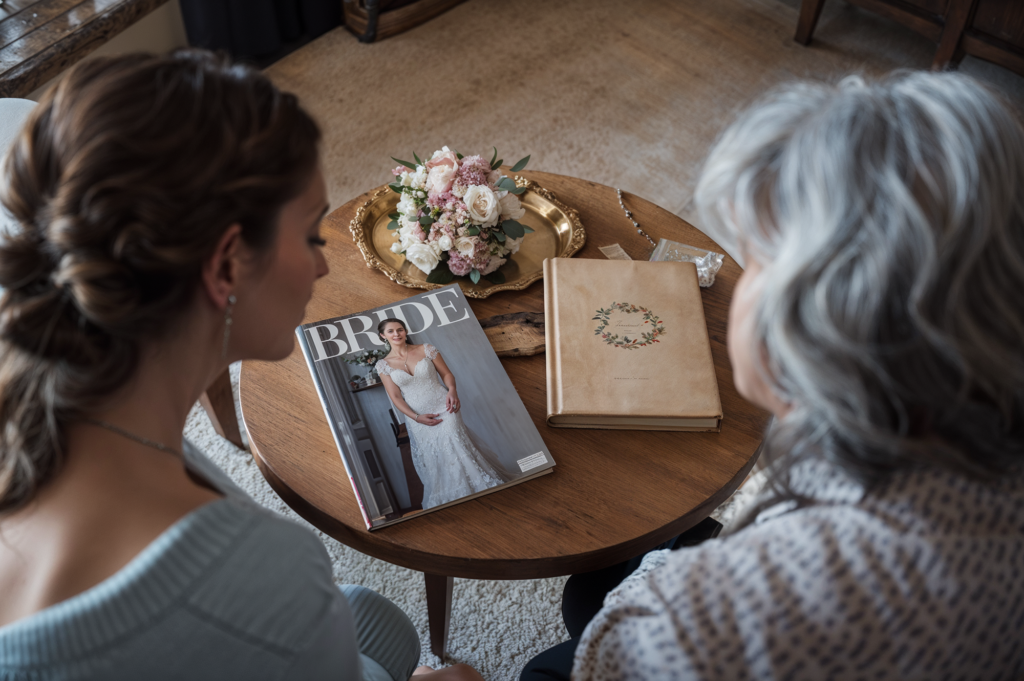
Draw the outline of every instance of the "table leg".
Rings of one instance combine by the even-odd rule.
[[[445,654],[450,620],[454,577],[449,577],[424,573],[426,589],[428,616],[428,625],[432,652],[443,660]]]
[[[214,381],[200,397],[200,401],[207,413],[216,432],[240,449],[245,449],[238,425],[229,369],[225,369]]]

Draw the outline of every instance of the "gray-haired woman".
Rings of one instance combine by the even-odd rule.
[[[729,349],[739,392],[777,415],[765,448],[772,478],[767,490],[723,537],[689,548],[648,554],[639,570],[612,590],[579,639],[563,644],[574,652],[573,679],[673,678],[738,679],[1020,678],[1024,670],[1024,281],[1024,130],[1003,101],[970,78],[958,74],[900,73],[874,84],[852,77],[835,86],[806,83],[783,87],[749,110],[725,132],[711,153],[696,193],[705,221],[732,235],[747,264],[730,308]],[[540,665],[532,664],[529,678],[543,678]]]

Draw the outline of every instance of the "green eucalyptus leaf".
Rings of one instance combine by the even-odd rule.
[[[463,159],[464,157],[462,154],[456,151],[456,155],[459,160]]]
[[[387,228],[388,230],[392,230],[399,229],[399,224],[396,220],[392,220],[388,223]]]
[[[479,283],[481,276],[480,272],[476,269],[472,269],[469,275],[470,280],[475,284]]]
[[[510,192],[516,189],[516,184],[514,180],[508,177],[504,177],[499,180],[496,186],[500,189],[502,189]]]
[[[403,190],[401,185],[393,183],[388,185],[390,189],[395,192],[401,194]]]
[[[509,192],[517,196],[522,194],[526,191],[526,187],[518,187],[514,189],[510,189]]]
[[[467,235],[470,236],[476,236],[480,234],[480,228],[475,226],[472,226],[467,229]]]
[[[525,169],[530,159],[530,155],[529,155],[517,162],[511,169],[512,172],[518,172]]]
[[[529,227],[524,225],[523,228],[525,233],[531,233],[535,232],[535,230]]]
[[[494,163],[498,156],[498,151],[497,153],[496,147],[493,147],[494,153],[490,162],[490,166],[494,167]]]
[[[516,221],[514,220],[505,220],[502,224],[502,229],[506,235],[515,239],[522,238],[525,234],[525,227]]]
[[[391,157],[394,161],[414,171],[416,170],[416,165],[409,162],[398,159],[394,157]]]
[[[422,161],[414,151],[413,155],[417,165],[424,165]]]
[[[496,162],[492,163],[491,167],[492,171],[497,169],[502,165],[503,161],[503,159],[498,159]]]
[[[427,282],[444,285],[449,283],[453,280],[453,275],[447,267],[438,266],[427,276]]]
[[[427,216],[421,216],[418,220],[419,224],[423,226],[429,227],[431,225],[435,222],[434,218]]]
[[[501,232],[495,232],[494,235],[496,239],[500,242],[504,243],[506,240],[506,235]]]
[[[401,214],[397,212],[388,215],[388,217],[392,220],[397,220],[401,218]]]

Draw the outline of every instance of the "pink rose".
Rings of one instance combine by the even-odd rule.
[[[448,165],[452,167],[458,167],[459,163],[457,154],[446,147],[443,147],[442,150],[434,152],[433,156],[425,163],[425,167],[429,170],[438,165]]]
[[[425,165],[428,172],[426,187],[429,193],[443,194],[450,191],[459,168],[459,163],[456,153],[451,151],[444,147],[442,151],[435,152],[433,156]]]

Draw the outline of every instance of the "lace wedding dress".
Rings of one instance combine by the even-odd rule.
[[[460,413],[447,413],[446,408],[447,388],[442,385],[432,361],[439,354],[434,346],[425,344],[426,356],[413,367],[411,375],[402,369],[395,369],[384,360],[377,361],[376,369],[380,375],[389,375],[401,391],[403,398],[412,409],[421,414],[436,414],[442,422],[432,426],[418,423],[410,419],[406,420],[414,466],[424,486],[423,509],[431,508],[499,485],[512,479],[513,474],[504,469],[497,456],[491,451],[465,426]]]

